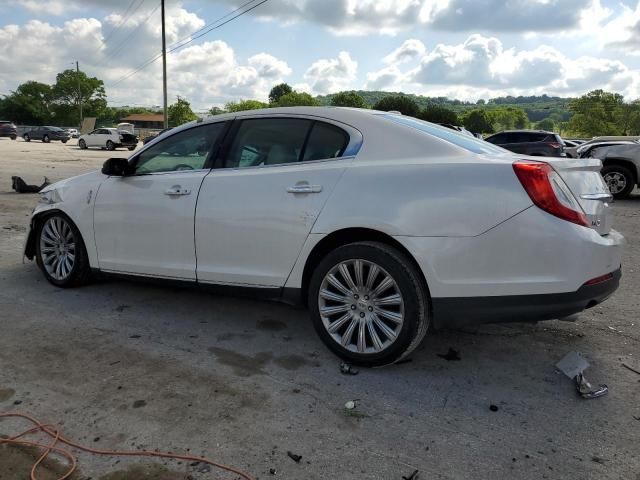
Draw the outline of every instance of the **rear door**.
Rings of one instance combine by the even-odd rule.
[[[233,285],[247,285],[263,287],[282,287],[286,280],[312,227],[351,157],[342,156],[349,143],[358,134],[350,132],[348,127],[329,122],[299,117],[276,116],[267,118],[263,116],[237,121],[232,139],[221,154],[219,168],[213,170],[204,180],[196,209],[196,228],[197,274],[199,282]]]

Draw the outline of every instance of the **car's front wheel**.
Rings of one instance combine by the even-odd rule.
[[[87,147],[86,143],[84,139],[80,139],[78,142],[78,145],[80,149],[87,149]]]
[[[39,223],[36,240],[36,257],[37,263],[48,281],[56,286],[65,288],[84,284],[88,282],[91,273],[86,249],[79,230],[68,217],[60,213],[54,213]]]
[[[128,150],[131,151],[135,150],[136,146],[130,146],[129,145]]]
[[[50,141],[50,139],[48,135],[44,135],[42,138],[42,142],[45,143],[49,143]]]
[[[338,356],[352,363],[369,366],[380,366],[398,361],[406,357],[419,345],[427,331],[428,323],[428,295],[420,275],[413,263],[400,251],[383,243],[371,242],[359,242],[340,247],[332,251],[319,263],[311,277],[308,301],[315,329],[325,344]]]
[[[613,164],[603,166],[601,173],[612,195],[617,199],[622,199],[628,197],[635,187],[634,177],[631,171],[625,166]]]
[[[106,148],[108,151],[112,151],[115,150],[115,144],[110,140],[109,139],[106,143]]]
[[[24,141],[26,142],[30,142],[31,139],[29,134],[25,133],[23,136]]]
[[[11,135],[11,140],[16,140],[17,136],[18,135]]]

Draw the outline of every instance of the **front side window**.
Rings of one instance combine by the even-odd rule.
[[[226,123],[220,122],[191,128],[172,135],[154,145],[140,154],[135,162],[136,174],[143,174],[190,170],[199,170],[206,167],[207,160],[214,145],[223,133]]]
[[[243,120],[238,129],[228,153],[225,166],[229,168],[243,168],[266,165],[273,165],[298,162],[300,158],[309,129],[313,121],[304,119],[276,118],[267,119],[251,119]]]

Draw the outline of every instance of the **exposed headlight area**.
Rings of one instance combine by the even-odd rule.
[[[40,205],[50,205],[62,202],[59,192],[55,189],[39,193],[40,197],[38,203]]]

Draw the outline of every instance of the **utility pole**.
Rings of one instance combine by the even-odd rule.
[[[81,85],[79,73],[80,73],[79,68],[79,63],[77,60],[76,63],[77,78],[78,86],[78,95],[79,113],[80,121],[79,128],[82,128],[83,118],[83,111],[82,100]]]
[[[164,123],[164,129],[168,128],[168,118],[167,95],[167,75],[166,52],[165,23],[165,0],[161,0],[161,10],[162,32],[162,46],[163,68],[163,101]]]

